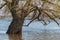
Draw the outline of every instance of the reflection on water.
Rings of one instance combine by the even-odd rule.
[[[9,40],[22,40],[22,35],[20,34],[13,34],[9,35]]]
[[[10,35],[6,34],[0,34],[0,40],[22,40],[22,35],[20,34],[8,34]]]
[[[5,34],[0,34],[0,40],[60,40],[60,33],[52,33],[42,32],[38,32],[34,31],[36,32],[32,31],[28,31],[26,32],[22,32],[22,34],[9,34],[11,35]]]
[[[11,19],[0,19],[0,40],[60,40],[60,27],[57,26],[54,22],[49,24],[50,25],[44,26],[39,22],[36,21],[30,24],[29,27],[23,27],[22,32],[22,34],[17,34],[19,35],[15,34],[11,34],[9,35],[4,32],[6,32],[11,21]],[[28,20],[24,22],[26,23],[25,24],[29,22],[29,20]],[[54,30],[53,31],[53,29],[54,29]]]

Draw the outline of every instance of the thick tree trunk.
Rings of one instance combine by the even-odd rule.
[[[7,33],[10,34],[14,34],[21,33],[22,32],[22,28],[24,20],[18,19],[13,19],[8,29]]]
[[[27,3],[24,7],[24,8],[21,9],[18,7],[18,2],[19,2],[19,0],[12,0],[12,3],[8,3],[7,0],[6,1],[8,7],[10,9],[10,12],[11,12],[13,19],[9,27],[7,32],[8,34],[17,34],[17,33],[21,33],[22,32],[22,27],[24,22],[24,19],[26,16],[25,10],[27,10],[28,9],[28,6],[30,2],[29,1],[31,1],[31,0],[27,1],[27,2],[29,2],[29,3]],[[24,9],[25,8],[25,9]]]
[[[21,11],[17,5],[16,7],[11,10],[10,9],[13,19],[8,29],[7,33],[10,34],[14,34],[21,33],[22,32],[22,28],[24,21],[24,16],[23,18],[24,15],[22,11],[22,9]],[[18,10],[18,11],[17,12],[17,10]]]
[[[13,0],[11,1],[13,2],[8,4],[7,0],[6,3],[7,1],[7,5],[10,10],[10,11],[12,15],[13,19],[9,27],[7,32],[5,33],[12,34],[17,34],[22,32],[22,28],[24,21],[23,13],[21,9],[20,11],[20,7],[19,9],[18,4],[19,0]],[[10,4],[11,6],[12,7],[9,6]],[[11,10],[11,8],[12,8],[12,9]]]

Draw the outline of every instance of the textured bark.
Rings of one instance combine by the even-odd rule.
[[[26,17],[28,12],[25,12],[29,10],[27,9],[30,7],[28,7],[31,1],[32,0],[27,0],[27,1],[23,8],[21,10],[18,6],[19,0],[12,0],[12,2],[8,2],[7,0],[4,0],[6,3],[12,15],[13,19],[9,27],[7,32],[5,33],[12,34],[17,34],[22,32],[22,28],[24,21],[25,16]],[[28,4],[28,2],[29,2],[29,3]]]
[[[24,21],[23,13],[22,10],[21,10],[17,7],[16,7],[12,9],[11,12],[11,13],[13,17],[13,19],[8,29],[7,33],[10,34],[16,34],[22,32],[22,28]],[[20,11],[17,11],[18,10]]]
[[[22,31],[22,27],[24,20],[18,19],[13,19],[8,29],[7,33],[10,34],[15,34],[23,32]]]
[[[23,14],[19,7],[18,8],[18,4],[19,0],[13,0],[11,4],[10,4],[12,9],[10,9],[10,11],[12,15],[13,19],[8,29],[7,33],[10,34],[14,34],[21,33],[22,32],[22,28],[24,21]],[[9,6],[8,7],[9,9]]]

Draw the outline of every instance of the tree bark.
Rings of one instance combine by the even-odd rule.
[[[20,7],[19,9],[18,4],[19,0],[13,0],[11,4],[10,4],[12,9],[11,10],[9,4],[7,4],[8,8],[9,8],[12,15],[13,19],[9,27],[7,32],[6,33],[10,34],[14,34],[21,33],[22,32],[22,28],[24,21],[22,10],[20,10]]]
[[[21,33],[22,32],[22,28],[24,21],[24,14],[22,10],[23,9],[21,9],[17,6],[15,6],[15,7],[10,10],[10,11],[12,15],[13,19],[8,29],[7,33],[10,34],[14,34]]]
[[[14,34],[21,33],[22,32],[22,28],[24,20],[18,19],[14,19],[14,17],[8,29],[7,33],[10,34]]]
[[[30,3],[31,0],[28,0],[22,9],[21,10],[18,6],[19,0],[12,0],[12,3],[11,3],[6,0],[4,1],[6,2],[9,9],[12,15],[13,19],[9,27],[7,32],[5,33],[12,34],[17,34],[22,32],[22,28],[24,21],[25,16],[26,18],[27,12],[24,11],[28,10],[29,7],[28,7]],[[29,2],[29,3],[28,4],[28,2]],[[25,9],[24,10],[24,8],[25,8]]]

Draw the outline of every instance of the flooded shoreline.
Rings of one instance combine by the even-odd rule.
[[[40,22],[36,21],[30,24],[29,26],[25,27],[23,26],[22,30],[22,34],[17,35],[15,34],[16,35],[11,34],[11,35],[6,34],[6,32],[8,28],[8,27],[10,24],[12,19],[10,19],[6,18],[8,19],[0,19],[0,40],[60,40],[60,28],[57,26],[58,25],[53,22],[50,24],[46,26],[43,26]],[[28,19],[27,22],[26,20],[24,24],[26,24],[30,21]]]
[[[55,33],[57,32],[53,33],[55,32],[51,33],[50,31],[50,33],[46,31],[47,32],[43,31],[45,32],[32,31],[22,31],[22,34],[17,34],[19,35],[15,34],[10,34],[10,35],[3,33],[1,34],[0,32],[0,40],[60,40],[60,33]]]

